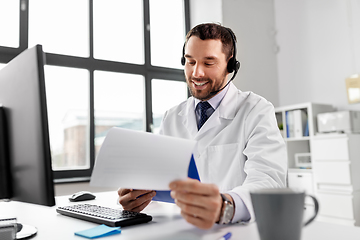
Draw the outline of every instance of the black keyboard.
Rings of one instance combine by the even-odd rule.
[[[84,220],[94,222],[100,224],[104,224],[113,227],[120,227],[149,222],[149,221],[153,220],[151,216],[143,213],[140,213],[123,210],[115,209],[96,205],[86,204],[80,204],[76,205],[62,207],[59,207],[55,210],[59,213],[68,216]]]

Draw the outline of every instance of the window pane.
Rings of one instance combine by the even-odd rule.
[[[184,82],[164,80],[154,79],[152,81],[152,95],[153,123],[153,127],[152,131],[155,133],[158,133],[159,129],[164,113],[172,107],[179,104],[187,99],[187,84]]]
[[[17,1],[11,0],[13,1],[5,0],[0,0],[0,31],[1,35],[0,40],[0,46],[12,47],[16,48],[19,47],[19,18],[20,20],[19,13],[19,1]]]
[[[140,64],[144,64],[144,40],[143,33],[144,29],[143,24],[143,9],[142,0],[134,0],[130,1],[126,0],[94,0],[94,57],[100,59]]]
[[[45,66],[46,91],[50,138],[51,151],[52,157],[52,166],[54,170],[77,169],[89,168],[89,124],[88,122],[89,118],[88,114],[89,110],[89,74],[88,70],[61,67]]]
[[[117,127],[145,131],[145,127],[144,86],[144,77],[141,75],[107,72],[99,71],[94,71],[94,97],[95,119],[95,154],[96,156],[109,129],[113,127]]]
[[[183,0],[174,0],[170,1],[166,0],[150,0],[150,12],[151,34],[151,64],[155,66],[178,68],[182,69],[181,60],[180,62],[185,36],[185,22]]]
[[[44,51],[54,53],[74,56],[87,57],[89,56],[89,9],[88,0],[64,0],[60,1],[38,0],[31,0],[29,3],[29,48],[37,44],[42,44]]]

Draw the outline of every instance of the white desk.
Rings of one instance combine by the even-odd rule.
[[[107,240],[116,239],[142,239],[158,239],[162,240],[169,239],[204,239],[215,240],[228,232],[232,232],[232,239],[260,240],[255,223],[245,225],[241,225],[237,224],[229,226],[221,226],[215,225],[211,230],[200,230],[183,220],[176,205],[164,203],[153,202],[143,211],[153,216],[153,220],[148,223],[121,228],[123,233],[103,238]],[[37,227],[38,231],[37,235],[33,239],[41,240],[58,239],[64,240],[73,239],[81,240],[86,238],[75,236],[74,232],[91,228],[97,226],[98,224],[93,223],[61,215],[56,212],[56,206],[52,207],[48,207],[12,201],[14,202],[0,202],[0,217],[17,217],[19,222]],[[333,240],[345,239],[348,240],[360,240],[360,227],[350,227],[319,222],[315,221],[303,229],[302,240],[316,240],[320,239]],[[121,207],[116,204],[117,192],[96,193],[97,198],[94,200],[81,202],[101,205],[114,208]],[[76,204],[69,202],[68,196],[56,197],[56,202],[57,206],[62,206]]]

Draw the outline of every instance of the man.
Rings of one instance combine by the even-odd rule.
[[[227,80],[229,73],[238,69],[236,58],[236,38],[231,30],[218,24],[200,24],[192,29],[187,35],[183,51],[184,55],[182,61],[185,66],[184,70],[188,87],[192,95],[188,100],[167,111],[164,116],[160,133],[166,135],[194,140],[198,142],[193,154],[199,175],[200,181],[191,179],[175,181],[170,184],[171,196],[180,208],[182,215],[186,221],[202,229],[209,229],[216,223],[226,223],[244,221],[250,221],[254,216],[249,191],[258,188],[273,188],[285,186],[287,165],[285,145],[276,123],[273,105],[261,97],[251,92],[241,92],[232,83],[228,84]],[[155,195],[155,191],[119,189],[119,202],[126,210],[140,211],[144,209]]]

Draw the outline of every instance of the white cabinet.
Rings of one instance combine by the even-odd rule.
[[[329,222],[360,226],[360,134],[327,134],[314,137],[311,142],[312,156],[312,161],[316,195],[320,204],[319,219]]]
[[[307,194],[314,195],[313,181],[313,177],[312,172],[297,171],[293,170],[290,172],[288,172],[288,181],[290,184],[292,188],[300,189],[304,189],[305,190]]]
[[[288,156],[288,187],[295,188],[302,188],[309,194],[314,194],[317,198],[320,205],[319,213],[317,220],[340,224],[360,226],[360,134],[317,134],[317,123],[316,118],[318,113],[331,112],[335,110],[331,105],[308,103],[301,104],[275,108],[276,116],[279,126],[282,125],[283,129],[283,135],[286,143]],[[296,134],[289,134],[290,124],[294,123],[294,119],[289,117],[289,111],[300,110],[306,117],[307,131],[303,131],[302,135]],[[296,163],[296,156],[305,156],[310,153],[311,163],[307,167],[301,166]],[[291,130],[294,131],[294,126],[291,126]]]
[[[305,189],[308,194],[314,194],[314,185],[312,167],[312,162],[306,167],[296,164],[296,156],[304,156],[308,155],[312,158],[311,142],[317,131],[316,116],[320,113],[331,112],[335,110],[331,105],[310,103],[304,103],[300,104],[281,107],[275,109],[276,117],[279,127],[283,129],[283,136],[287,146],[288,168],[288,186],[292,188],[298,188]],[[294,123],[299,125],[294,127]],[[299,128],[301,133],[298,133]],[[297,114],[292,115],[294,112]],[[301,114],[298,114],[300,110]],[[293,131],[293,134],[290,132]]]
[[[311,195],[313,196],[315,195],[314,188],[313,174],[312,171],[307,171],[299,169],[300,170],[294,169],[290,169],[288,172],[288,186],[295,189],[300,189],[305,190],[306,193]],[[305,201],[306,205],[313,205],[313,200],[310,198],[306,198]]]

